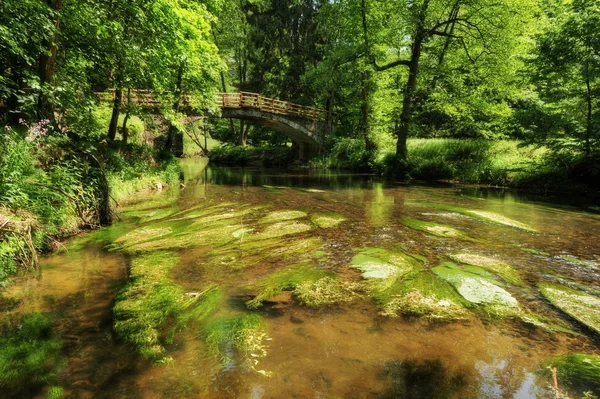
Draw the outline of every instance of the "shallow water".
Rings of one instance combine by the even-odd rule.
[[[100,239],[76,238],[63,253],[44,258],[39,275],[21,277],[6,295],[20,301],[12,311],[49,311],[63,340],[67,365],[58,377],[67,397],[187,398],[554,398],[550,377],[538,371],[549,358],[575,352],[600,355],[600,344],[594,332],[554,308],[538,291],[538,282],[560,283],[598,296],[600,291],[600,215],[594,212],[594,202],[579,198],[535,198],[497,190],[455,186],[408,186],[381,182],[371,176],[333,173],[320,174],[207,167],[195,160],[184,160],[185,186],[181,191],[137,196],[123,209],[122,220]],[[374,247],[416,256],[426,273],[458,252],[482,255],[512,264],[523,284],[513,285],[494,279],[528,311],[573,333],[552,331],[527,324],[517,317],[497,318],[470,308],[468,317],[457,321],[437,322],[418,317],[384,315],[380,304],[371,298],[370,285],[350,263],[362,249]],[[246,314],[260,314],[267,331],[260,344],[267,354],[241,353],[225,343],[228,362],[208,350],[205,335],[206,320],[181,329],[165,348],[174,361],[162,366],[141,358],[113,332],[111,310],[116,296],[126,280],[131,260],[144,251],[151,251],[157,243],[182,257],[169,277],[187,293],[203,293],[208,287],[221,286],[225,296],[210,320]],[[303,260],[356,288],[356,298],[350,302],[313,308],[301,305],[289,290],[276,294],[257,309],[249,310],[244,303],[257,294],[256,284],[263,278]],[[102,246],[138,228],[179,229],[172,238],[149,237],[111,253]],[[468,239],[441,237],[403,226],[402,219],[432,222],[461,231]],[[287,225],[283,219],[265,222],[264,215],[281,210],[306,212],[306,216],[288,223],[311,227],[278,236]],[[321,229],[309,220],[317,213],[342,215],[346,220],[336,227]],[[255,229],[235,240],[229,235],[240,229]],[[456,209],[479,211],[479,218]],[[507,225],[512,220],[528,228]]]

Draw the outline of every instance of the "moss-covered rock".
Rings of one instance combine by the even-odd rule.
[[[351,259],[351,267],[361,271],[364,279],[388,279],[393,278],[413,272],[422,268],[418,261],[411,257],[405,254],[397,252],[390,252],[376,248],[366,248]]]
[[[296,210],[280,210],[278,211],[270,212],[259,220],[259,224],[280,222],[298,219],[308,217],[307,213],[302,211]]]
[[[376,291],[375,296],[382,305],[384,315],[395,316],[401,314],[422,317],[431,321],[439,321],[462,320],[468,318],[469,312],[465,307],[469,304],[461,298],[449,284],[427,271],[423,271],[406,279],[399,279],[387,289]]]
[[[352,301],[360,296],[357,292],[360,288],[357,284],[347,283],[343,282],[332,276],[328,276],[315,281],[305,281],[297,285],[293,291],[294,296],[303,304],[312,307],[317,307],[326,305],[330,305]]]
[[[258,239],[266,239],[282,237],[286,235],[299,234],[310,230],[311,226],[307,224],[293,221],[285,221],[268,225],[263,231],[258,234],[254,235],[253,238]]]
[[[450,264],[446,264],[432,269],[436,275],[451,284],[462,297],[471,303],[477,305],[487,313],[499,317],[507,317],[518,316],[522,313],[517,300],[510,293],[494,283],[492,279],[463,270]]]
[[[435,223],[418,220],[410,219],[402,219],[401,222],[405,226],[415,230],[422,231],[438,237],[463,239],[468,240],[473,240],[462,232],[449,226],[444,225]]]
[[[600,335],[600,298],[562,285],[543,283],[538,285],[541,293],[556,307],[576,320],[580,322]]]
[[[479,220],[496,224],[515,228],[531,232],[537,232],[536,229],[528,225],[494,212],[467,208],[444,204],[425,204],[419,203],[419,205],[425,205],[437,209],[462,214]]]
[[[249,308],[257,308],[261,306],[263,302],[275,296],[285,290],[292,291],[300,284],[309,284],[314,283],[321,279],[326,277],[335,278],[335,275],[320,268],[316,267],[309,263],[304,263],[287,268],[268,275],[256,283],[253,288],[258,292],[252,300],[245,302]]]
[[[551,360],[540,370],[546,377],[549,383],[551,382],[551,368],[556,367],[559,384],[579,393],[592,391],[593,394],[600,395],[600,356],[575,353],[564,356],[555,358]]]
[[[0,385],[4,396],[9,397],[30,397],[22,391],[27,387],[40,386],[57,382],[57,374],[63,363],[60,352],[63,344],[53,330],[51,321],[49,317],[40,313],[26,314],[15,326],[4,326],[0,339]]]
[[[491,271],[508,283],[519,286],[523,286],[524,284],[519,274],[512,266],[507,263],[497,259],[477,254],[463,252],[449,255],[449,257],[458,262],[476,266]]]
[[[312,223],[319,227],[323,229],[334,228],[338,226],[342,223],[347,220],[346,218],[341,215],[334,213],[318,213],[313,215],[312,215],[311,219]]]

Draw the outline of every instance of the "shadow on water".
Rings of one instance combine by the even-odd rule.
[[[467,375],[450,373],[439,360],[423,360],[397,361],[389,361],[384,367],[380,375],[381,380],[385,382],[388,387],[382,395],[377,398],[384,399],[441,399],[458,398],[462,397],[461,390],[467,387],[468,379]]]

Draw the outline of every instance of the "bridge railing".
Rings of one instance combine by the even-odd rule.
[[[300,117],[317,120],[324,120],[326,115],[325,111],[314,107],[305,106],[275,99],[262,96],[260,94],[247,92],[240,92],[236,93],[217,93],[215,100],[217,105],[222,108],[251,108],[258,109],[262,111],[277,114]]]

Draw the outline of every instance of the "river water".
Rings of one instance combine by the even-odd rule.
[[[597,295],[600,285],[600,215],[593,202],[582,198],[539,199],[508,191],[447,185],[411,186],[383,182],[371,176],[335,173],[312,173],[208,167],[197,159],[184,162],[185,188],[158,194],[137,195],[123,208],[120,221],[108,229],[74,238],[60,253],[43,258],[39,274],[21,277],[5,295],[19,301],[15,311],[48,311],[62,340],[65,363],[58,380],[68,398],[554,398],[552,378],[543,370],[548,359],[571,353],[600,354],[600,343],[592,331],[552,306],[539,292],[540,282],[561,283]],[[113,330],[113,308],[135,258],[159,249],[178,259],[166,278],[189,298],[202,297],[208,290],[219,289],[222,297],[209,316],[171,331],[173,320],[169,318],[160,329],[166,362],[154,362],[141,356]],[[506,314],[485,306],[468,306],[447,320],[430,313],[389,311],[398,295],[384,296],[391,277],[369,274],[385,272],[393,262],[390,254],[403,254],[421,273],[443,282],[438,266],[467,254],[498,260],[511,266],[519,283],[489,275],[485,278],[517,301],[520,310],[543,321],[544,326],[534,325],[519,313]],[[269,277],[298,266],[332,277],[345,298],[320,306],[302,305],[300,290],[289,284],[278,288],[253,307],[246,304],[260,293]],[[225,320],[238,320],[248,314],[260,321],[252,334],[240,331],[210,347],[210,324]],[[424,228],[410,227],[413,220],[428,222]],[[320,224],[318,216],[323,216],[334,225]],[[247,346],[237,345],[241,333]],[[377,258],[388,266],[378,269]],[[307,284],[311,294],[319,289]],[[368,267],[359,260],[369,258]]]

